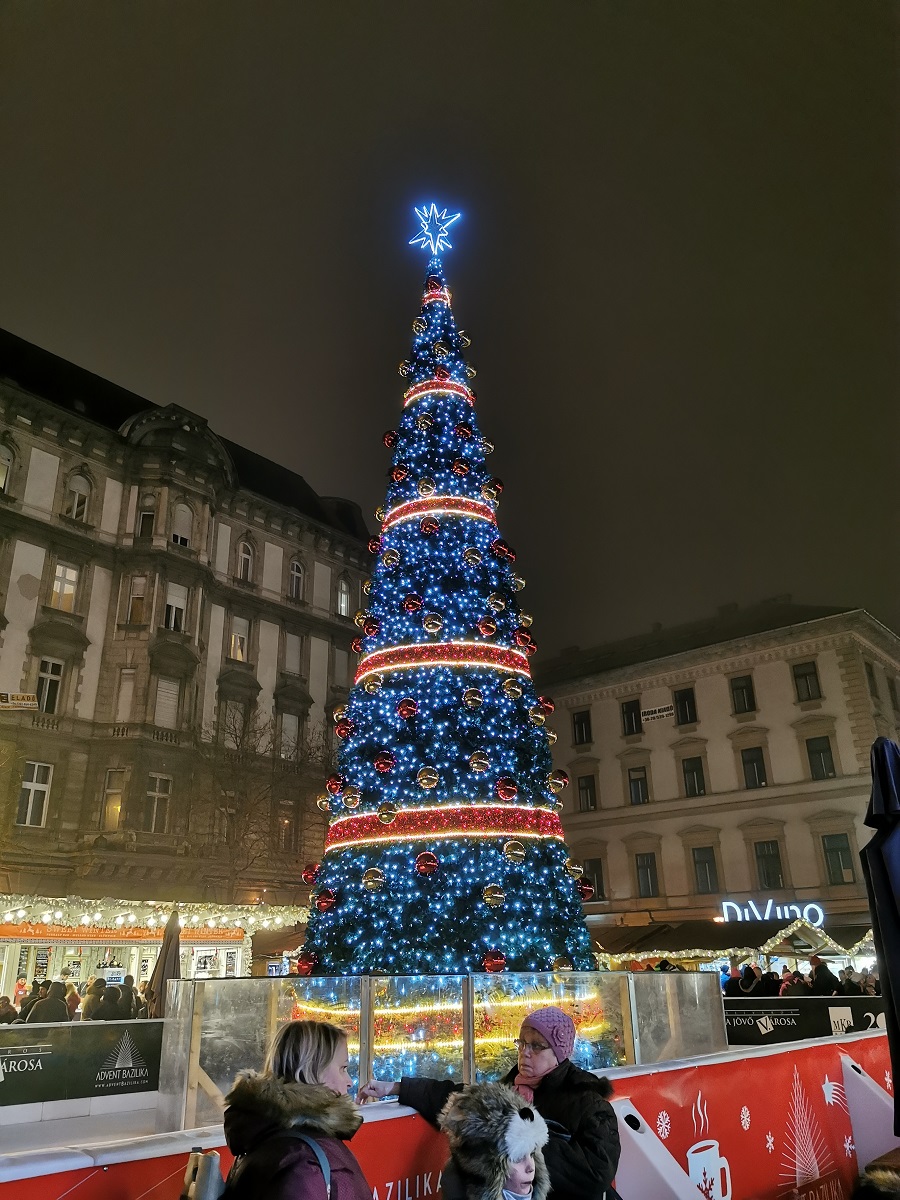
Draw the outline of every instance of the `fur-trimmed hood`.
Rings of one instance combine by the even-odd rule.
[[[321,1085],[309,1085],[276,1077],[270,1074],[248,1070],[240,1073],[227,1097],[226,1130],[229,1146],[234,1154],[247,1153],[262,1128],[297,1128],[310,1135],[346,1140],[352,1137],[362,1123],[362,1115],[348,1095],[339,1095],[329,1088]]]
[[[535,1166],[532,1200],[545,1200],[549,1191],[549,1178],[541,1150],[549,1138],[547,1125],[539,1113],[507,1085],[499,1082],[471,1086],[451,1095],[438,1119],[439,1126],[447,1136],[453,1162],[464,1182],[466,1200],[502,1200],[503,1187],[512,1165],[530,1154],[534,1154]]]

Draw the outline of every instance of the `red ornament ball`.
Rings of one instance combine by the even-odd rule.
[[[498,950],[492,950],[485,955],[482,961],[486,972],[491,973],[499,973],[505,970],[507,961],[505,954]]]
[[[355,730],[355,723],[351,720],[347,718],[341,718],[335,725],[335,732],[336,736],[343,740],[349,738]]]
[[[589,881],[582,879],[577,883],[576,888],[582,901],[586,902],[592,899],[595,891],[594,887]]]
[[[380,773],[388,773],[396,766],[396,757],[390,750],[382,750],[376,756],[374,760],[375,769]]]
[[[426,291],[438,291],[442,289],[442,285],[440,277],[433,275],[429,275],[426,279]]]
[[[497,627],[495,621],[490,617],[485,616],[478,621],[477,626],[478,631],[482,636],[487,637],[493,636],[496,632]]]
[[[303,869],[301,873],[301,880],[306,884],[310,886],[315,884],[319,867],[319,864],[307,864]]]
[[[489,484],[498,495],[502,493],[505,486],[503,480],[497,477],[492,477]]]
[[[555,703],[553,699],[546,695],[541,695],[537,697],[537,704],[547,715],[552,714],[555,710]]]
[[[505,540],[498,538],[491,542],[490,547],[493,554],[499,559],[512,563],[515,561],[516,556],[514,551]]]
[[[371,554],[376,555],[380,552],[382,544],[381,537],[374,536],[368,540],[368,549]]]
[[[334,908],[337,902],[336,894],[330,889],[324,889],[316,896],[315,905],[319,912],[327,912]]]
[[[538,645],[534,640],[530,640],[523,648],[525,652],[529,657],[536,653],[538,649]]]
[[[467,475],[470,469],[470,464],[466,459],[458,458],[451,463],[451,469],[456,475],[461,477]]]
[[[437,366],[435,370],[435,378],[440,381],[446,381],[450,379],[450,371],[446,368],[442,366]]]
[[[457,436],[465,440],[471,438],[473,435],[473,429],[467,422],[460,422],[455,427],[454,431]]]
[[[532,641],[532,637],[528,630],[520,626],[515,629],[513,633],[513,640],[518,647],[523,648],[527,647]]]
[[[390,449],[396,447],[398,440],[398,432],[394,429],[390,429],[383,434],[382,441],[386,448]]]
[[[498,798],[503,801],[511,801],[517,796],[518,788],[516,781],[510,777],[500,777],[495,786],[495,792]]]
[[[419,525],[420,532],[425,536],[432,536],[436,534],[440,528],[440,524],[437,518],[433,516],[427,516],[422,518]]]
[[[296,963],[296,968],[299,975],[304,976],[310,976],[318,963],[318,959],[316,955],[309,951],[303,951],[298,955]]]
[[[362,643],[362,637],[356,636],[351,640],[350,647],[351,651],[356,654],[360,654],[363,648]]]
[[[408,467],[402,463],[397,463],[392,469],[390,473],[392,481],[400,484],[408,475]]]
[[[419,612],[423,607],[424,602],[422,597],[415,593],[408,593],[402,602],[402,606],[406,612],[411,614]]]
[[[404,720],[409,720],[417,714],[418,710],[418,703],[412,698],[408,697],[400,700],[396,710],[399,716]]]
[[[331,795],[337,795],[343,790],[345,783],[344,776],[334,773],[327,778],[325,783],[326,789]]]
[[[415,869],[418,874],[425,876],[429,876],[433,874],[437,871],[439,865],[439,861],[436,855],[428,851],[419,853],[415,860]]]
[[[380,622],[375,617],[367,617],[362,626],[364,635],[368,637],[374,637],[380,630]]]

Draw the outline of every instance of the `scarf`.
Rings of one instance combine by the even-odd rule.
[[[532,1104],[534,1100],[534,1091],[545,1076],[551,1073],[551,1070],[539,1076],[526,1075],[521,1072],[517,1073],[513,1083],[513,1087],[516,1093],[523,1097],[528,1104]]]

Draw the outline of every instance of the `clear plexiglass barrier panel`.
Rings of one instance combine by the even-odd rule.
[[[464,977],[458,976],[374,977],[371,982],[371,999],[373,1014],[372,1052],[374,1073],[377,1078],[391,1080],[414,1076],[462,1079],[464,1067]]]
[[[627,983],[625,974],[592,972],[522,974],[481,974],[472,976],[474,1012],[474,1065],[476,1081],[491,1081],[501,1078],[516,1062],[515,1040],[526,1015],[538,1008],[550,1005],[557,1006],[570,1015],[576,1027],[576,1041],[572,1060],[586,1070],[602,1070],[632,1061]]]
[[[645,1064],[718,1053],[727,1049],[727,1043],[720,984],[717,973],[711,972],[637,972],[629,976],[633,990],[634,1038],[636,1061]]]

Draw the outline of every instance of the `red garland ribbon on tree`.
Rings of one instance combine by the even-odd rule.
[[[433,496],[429,498],[406,502],[396,507],[386,514],[382,527],[384,531],[399,523],[430,513],[435,512],[451,516],[465,516],[484,520],[496,525],[494,511],[488,504],[468,498],[456,496]]]
[[[533,836],[563,840],[564,836],[559,816],[546,810],[521,806],[479,805],[466,805],[458,807],[413,809],[399,809],[395,817],[387,827],[376,813],[362,814],[338,819],[331,824],[326,841],[326,848],[332,849],[355,843],[389,837],[397,840],[474,835],[509,838]]]
[[[359,683],[369,674],[407,667],[416,667],[425,665],[496,668],[530,677],[527,656],[515,649],[477,643],[450,643],[430,645],[425,643],[401,646],[372,652],[360,660],[355,677],[355,683]]]
[[[474,396],[470,389],[464,385],[449,379],[445,380],[432,379],[415,385],[408,389],[404,394],[404,407],[408,406],[420,397],[429,394],[454,394],[466,400],[470,405],[474,405]]]

